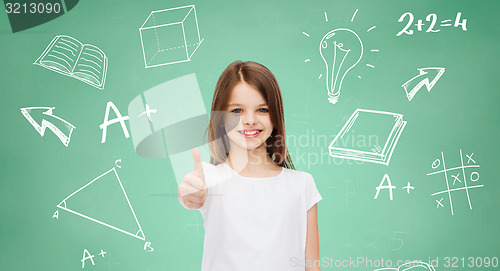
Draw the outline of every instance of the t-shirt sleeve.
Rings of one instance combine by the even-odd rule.
[[[313,177],[309,173],[303,172],[305,173],[306,183],[306,210],[308,210],[312,207],[318,202],[322,199],[322,197],[319,192],[315,184]]]

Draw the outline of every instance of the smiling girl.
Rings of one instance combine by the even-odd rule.
[[[197,149],[193,149],[194,170],[185,176],[178,189],[179,201],[186,209],[199,209],[204,219],[205,234],[202,271],[216,271],[319,270],[319,265],[304,265],[319,262],[319,241],[317,211],[317,202],[322,199],[310,174],[295,170],[286,146],[283,106],[281,92],[276,79],[269,69],[259,63],[238,61],[231,64],[224,70],[217,83],[212,104],[209,129],[209,136],[211,156],[210,163],[202,163]]]

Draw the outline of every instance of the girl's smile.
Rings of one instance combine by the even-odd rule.
[[[237,131],[241,134],[246,138],[254,138],[258,136],[263,130],[257,129],[248,129]]]

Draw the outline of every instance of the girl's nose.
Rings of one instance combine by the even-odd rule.
[[[252,126],[256,124],[255,116],[252,114],[245,114],[245,116],[243,116],[243,123],[246,125]]]

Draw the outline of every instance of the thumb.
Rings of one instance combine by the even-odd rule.
[[[204,178],[203,169],[201,160],[201,156],[199,151],[197,148],[193,148],[192,151],[192,153],[194,164],[193,172],[199,177]]]

